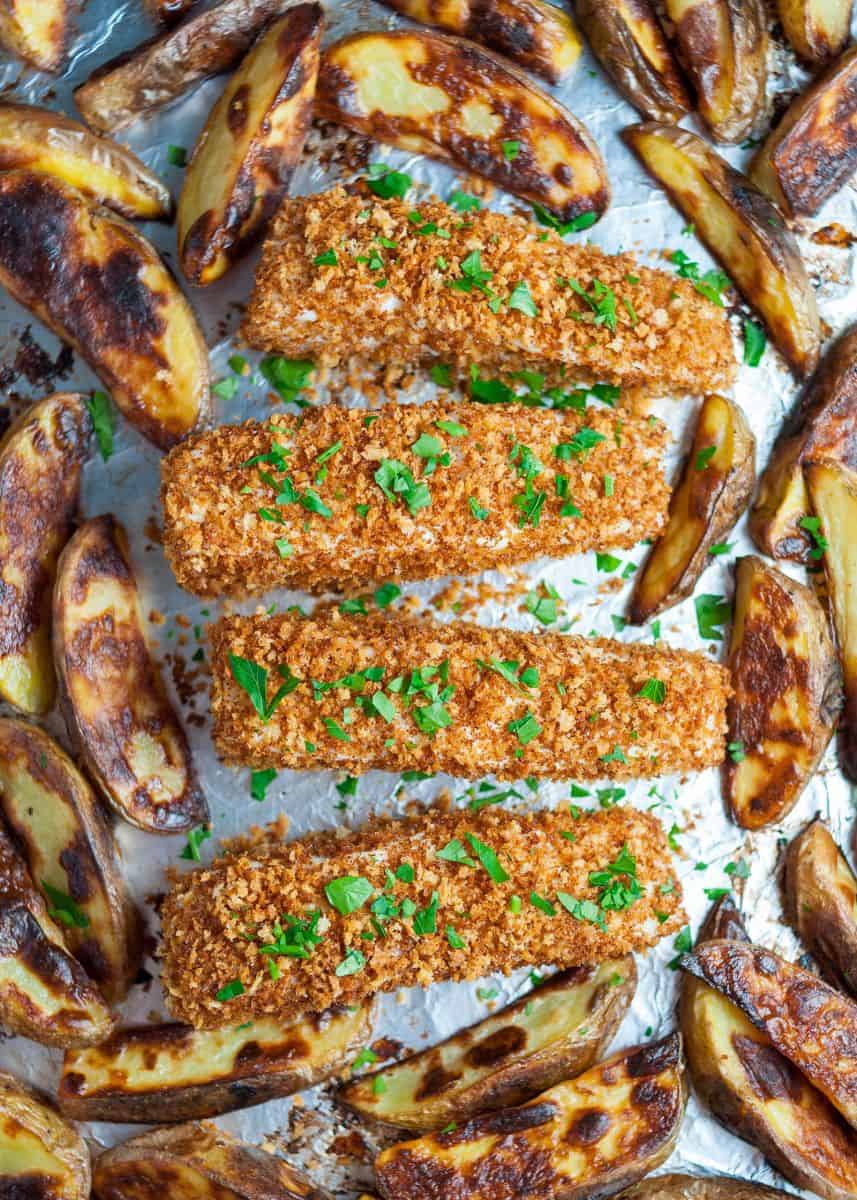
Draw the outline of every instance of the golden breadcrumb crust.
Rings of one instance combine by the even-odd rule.
[[[251,346],[295,358],[310,358],[326,366],[352,361],[406,367],[423,362],[444,361],[465,379],[474,365],[485,376],[527,370],[541,372],[553,383],[600,380],[622,385],[646,385],[666,393],[707,390],[728,385],[737,370],[726,314],[676,275],[639,265],[632,254],[609,255],[593,246],[565,244],[560,237],[518,217],[486,211],[462,214],[435,200],[415,204],[349,195],[339,186],[316,196],[286,199],[265,247],[242,331]]]
[[[163,905],[163,986],[172,1015],[199,1027],[211,1027],[271,1014],[284,1018],[338,1004],[353,1004],[374,993],[451,979],[469,979],[526,965],[554,964],[561,967],[597,962],[650,946],[684,925],[680,886],[674,880],[666,837],[656,817],[625,807],[571,816],[567,810],[519,814],[496,810],[442,812],[433,809],[409,820],[373,822],[356,833],[320,833],[254,853],[226,857],[181,879]],[[621,910],[602,909],[603,883],[592,884],[588,876],[616,861],[625,846],[633,857],[640,894]],[[322,938],[305,959],[262,953],[260,947],[273,944],[288,915],[302,919],[315,909],[322,913],[315,930]],[[344,916],[327,899],[325,886],[345,876],[367,879],[373,892],[356,911]],[[471,836],[494,852],[507,879],[497,883],[477,861]],[[596,905],[588,911],[600,924],[564,909],[556,893]],[[384,889],[399,913],[374,920],[372,906]],[[456,838],[474,866],[437,857]],[[216,1000],[217,992],[237,980],[245,991],[226,1002]],[[556,910],[551,916],[532,902],[533,893]],[[450,944],[448,926],[465,943],[461,949]],[[434,918],[419,915],[438,897]],[[339,965],[346,961],[360,968],[346,975]],[[630,888],[630,876],[610,875]],[[273,958],[278,978],[272,979],[268,963]],[[418,932],[433,923],[436,932]]]
[[[216,749],[227,762],[251,767],[334,768],[357,774],[370,769],[438,771],[473,779],[492,773],[501,779],[527,778],[580,779],[645,777],[714,766],[724,759],[728,672],[701,654],[585,637],[526,634],[461,622],[445,625],[397,617],[346,616],[335,612],[315,619],[293,614],[225,618],[212,627],[212,708]],[[264,723],[234,676],[230,655],[252,661],[268,670],[268,701],[287,676],[293,688]],[[651,679],[665,685],[662,702],[638,695]],[[380,669],[383,679],[343,677]],[[511,662],[512,682],[494,667]],[[341,683],[321,692],[315,684]],[[425,707],[440,700],[444,711]]]
[[[221,428],[187,439],[163,461],[162,478],[165,550],[180,586],[200,596],[238,595],[286,585],[312,592],[358,588],[389,579],[419,579],[518,563],[544,555],[567,555],[594,548],[627,547],[662,532],[670,493],[661,465],[666,430],[644,418],[591,408],[587,413],[431,404],[383,407],[376,415],[327,405],[293,417],[278,415],[268,422]],[[427,483],[431,503],[412,512],[398,492],[391,501],[375,480],[383,462],[403,463],[415,481]],[[293,496],[310,490],[323,501],[324,511],[312,511]],[[285,474],[295,487],[287,503],[276,504]],[[603,439],[590,449],[573,441],[583,430],[583,439]],[[269,458],[274,445],[289,451],[274,463]],[[424,448],[441,452],[435,466]]]

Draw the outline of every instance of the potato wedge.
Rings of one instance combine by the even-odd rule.
[[[585,127],[565,108],[494,54],[459,39],[438,34],[403,31],[353,34],[332,45],[322,55],[315,106],[316,117],[345,125],[375,140],[446,161],[487,178],[513,194],[546,207],[565,222],[589,211],[601,215],[609,203],[609,185],[604,161]]]
[[[155,445],[167,450],[207,417],[210,405],[208,352],[192,310],[151,244],[121,218],[91,204],[80,192],[57,179],[24,171],[0,172],[0,281],[10,294],[80,353],[97,373],[128,420]]]
[[[694,223],[696,232],[767,326],[770,336],[796,374],[803,377],[816,368],[821,337],[816,301],[796,243],[771,202],[744,177],[693,133],[667,125],[651,123],[627,127],[623,137],[684,215]]]
[[[857,525],[857,473],[835,462],[811,463],[806,469],[806,478],[813,509],[820,522],[822,536],[826,545],[823,558],[844,681],[845,702],[839,728],[839,764],[849,780],[857,782],[857,540],[854,535]]]
[[[38,1200],[89,1200],[91,1175],[89,1150],[83,1139],[70,1123],[63,1119],[45,1098],[6,1072],[0,1072],[0,1191],[5,1197]]]
[[[629,608],[629,619],[632,624],[641,624],[690,595],[709,560],[710,547],[724,541],[748,504],[755,481],[755,440],[739,406],[723,396],[713,394],[706,397],[700,409],[692,445],[679,482],[671,496],[667,527],[656,542],[637,578]]]
[[[297,5],[267,29],[248,54],[214,106],[198,140],[186,174],[177,212],[178,247],[182,268],[188,279],[201,286],[216,281],[263,233],[287,192],[310,126],[318,70],[323,11],[317,2]]]
[[[0,813],[49,907],[58,892],[69,899],[62,922],[64,942],[111,1004],[122,1000],[139,967],[142,953],[140,916],[131,902],[120,869],[116,845],[92,789],[62,749],[41,729],[21,721],[0,718]]]
[[[727,1176],[694,1176],[675,1173],[668,1173],[641,1181],[621,1194],[621,1200],[771,1200],[784,1199],[789,1193],[760,1184]]]
[[[367,1040],[371,1027],[371,1004],[302,1018],[286,1025],[267,1018],[214,1031],[197,1031],[188,1026],[168,1023],[119,1029],[104,1043],[85,1051],[69,1051],[65,1056],[57,1096],[62,1112],[77,1119],[151,1123],[180,1121],[213,1116],[258,1104],[309,1088],[343,1069]]]
[[[675,60],[650,0],[575,0],[575,14],[593,53],[620,93],[649,120],[676,122],[691,109],[691,102]]]
[[[857,1191],[857,1151],[852,1133],[838,1112],[727,998],[689,974],[682,981],[679,1016],[691,1079],[697,1093],[726,1128],[758,1148],[778,1171],[798,1187],[807,1188],[828,1200],[848,1200]],[[715,903],[698,934],[697,945],[723,937],[742,944],[749,941],[734,901],[728,895]]]
[[[17,56],[41,70],[55,72],[63,65],[71,33],[73,15],[77,7],[75,0],[0,0],[0,44]]]
[[[851,22],[853,0],[776,0],[776,8],[787,39],[797,54],[811,65],[823,64],[838,55],[848,40]]]
[[[750,179],[789,216],[815,214],[826,200],[847,183],[857,167],[857,47],[852,47],[803,93],[795,98],[755,156],[749,168]]]
[[[830,982],[857,995],[857,879],[824,823],[818,817],[789,845],[785,867],[785,888],[790,918],[797,932],[822,967]]]
[[[93,1171],[93,1195],[99,1200],[163,1200],[164,1196],[180,1197],[184,1200],[330,1200],[328,1193],[317,1188],[280,1158],[242,1143],[210,1123],[192,1123],[150,1131],[105,1152],[96,1160]]]
[[[632,956],[560,973],[523,998],[434,1047],[344,1085],[338,1097],[348,1107],[382,1125],[422,1132],[442,1128],[452,1121],[462,1122],[480,1112],[493,1111],[524,1102],[547,1088],[587,1070],[603,1054],[615,1034],[632,999],[636,984],[636,970]]]
[[[70,540],[59,561],[53,601],[54,652],[61,702],[67,725],[92,776],[119,816],[148,832],[175,833],[207,821],[208,809],[196,775],[186,736],[167,697],[146,640],[140,603],[124,530],[112,516],[102,516],[85,522]]]
[[[723,766],[723,791],[733,819],[744,828],[756,830],[781,821],[793,807],[817,767],[833,735],[841,705],[841,674],[825,613],[811,588],[796,582],[756,556],[744,556],[737,561],[735,602],[728,662],[734,691],[727,705],[728,745],[741,748],[726,759]]]
[[[229,71],[239,63],[264,28],[288,9],[293,0],[222,0],[203,12],[192,12],[177,25],[128,53],[124,53],[99,67],[73,94],[78,108],[87,124],[98,132],[111,134],[178,98],[195,85],[209,77]]]
[[[857,1126],[857,1005],[814,975],[762,947],[730,940],[711,940],[697,946],[693,953],[681,955],[680,967],[717,990],[741,1010],[758,1030],[826,1097],[852,1127]]]
[[[810,513],[810,503],[804,478],[804,465],[813,461],[835,461],[852,470],[857,470],[857,330],[857,326],[840,337],[825,355],[802,401],[775,444],[768,464],[761,478],[758,493],[750,513],[749,531],[759,549],[773,558],[787,558],[800,563],[812,563],[814,544],[809,532],[801,523]]]
[[[31,407],[11,426],[0,444],[0,696],[25,713],[42,714],[51,708],[56,690],[50,640],[50,594],[59,553],[69,536],[78,505],[82,467],[88,453],[91,425],[82,395],[67,393],[50,396]]]
[[[153,18],[166,24],[171,24],[180,18],[192,7],[196,0],[145,0],[145,7]]]
[[[412,19],[480,43],[556,85],[576,62],[582,49],[580,38],[570,15],[557,5],[541,0],[466,0],[449,0],[441,5],[429,0],[382,0],[387,6]]]
[[[1,103],[0,108],[0,170],[26,169],[32,172],[56,177],[78,189],[90,198],[128,217],[149,220],[168,219],[172,212],[172,201],[169,191],[154,173],[133,153],[117,143],[94,135],[80,123],[57,112],[23,104]]]
[[[689,75],[696,97],[697,110],[715,140],[730,143],[742,141],[760,124],[766,113],[767,55],[768,42],[767,17],[763,0],[666,0],[667,15],[674,24],[680,55]]]

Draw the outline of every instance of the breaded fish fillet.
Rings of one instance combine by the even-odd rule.
[[[592,408],[585,413],[433,404],[383,407],[378,413],[328,406],[237,427],[224,427],[189,438],[163,461],[164,549],[181,586],[198,595],[242,594],[287,585],[310,591],[358,588],[389,579],[412,579],[471,572],[548,555],[559,556],[595,548],[629,547],[663,529],[670,492],[661,465],[665,431],[644,418]]]
[[[411,366],[423,362],[444,362],[465,379],[474,366],[483,377],[525,371],[541,372],[554,384],[599,380],[621,385],[647,385],[661,393],[700,392],[729,384],[737,368],[725,313],[675,274],[640,266],[630,254],[611,255],[587,245],[566,245],[559,236],[522,219],[486,211],[462,214],[437,201],[415,203],[353,196],[336,187],[324,194],[286,199],[266,245],[242,331],[251,346],[295,358],[311,358],[320,364],[338,364],[353,359],[380,365]]]
[[[571,816],[565,810],[521,815],[495,810],[442,812],[433,809],[413,819],[373,823],[350,835],[314,834],[270,849],[224,859],[179,880],[163,905],[163,987],[173,1016],[203,1028],[274,1014],[279,1018],[359,1001],[371,994],[409,985],[473,978],[526,965],[570,966],[600,961],[652,945],[683,926],[681,895],[663,828],[656,818],[628,807]]]
[[[370,769],[439,771],[476,780],[492,772],[499,778],[579,779],[646,777],[720,764],[725,754],[725,708],[730,689],[726,670],[701,654],[585,637],[528,634],[458,622],[446,625],[397,617],[344,616],[336,612],[317,619],[292,614],[225,618],[212,627],[212,708],[216,749],[227,762],[253,767],[336,768],[357,774]]]

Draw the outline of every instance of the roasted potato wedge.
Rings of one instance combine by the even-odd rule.
[[[341,39],[322,54],[315,109],[317,117],[344,125],[378,141],[446,161],[487,178],[513,194],[546,207],[565,222],[588,211],[601,215],[609,203],[609,185],[605,165],[587,130],[568,110],[495,55],[457,38],[431,33],[401,31],[361,33]]]
[[[623,135],[649,172],[663,186],[682,213],[695,225],[696,232],[767,326],[770,336],[796,374],[803,377],[813,371],[818,360],[821,335],[816,301],[796,243],[771,202],[700,138],[685,130],[668,125],[652,123],[628,127]]]
[[[852,1127],[857,1126],[857,1005],[814,975],[762,947],[731,940],[704,941],[692,953],[681,955],[680,964],[684,970],[719,991],[748,1017],[751,1023],[826,1097]]]
[[[47,712],[54,702],[55,681],[50,642],[50,594],[59,553],[69,536],[78,504],[82,466],[87,456],[91,426],[82,395],[68,393],[52,395],[30,408],[10,427],[0,445],[0,696],[25,713],[40,714]]]
[[[830,982],[857,995],[857,880],[825,824],[817,817],[789,846],[786,857],[785,884],[788,910],[795,929],[822,967]]]
[[[856,326],[839,338],[825,355],[804,398],[775,444],[768,464],[761,478],[758,493],[750,514],[749,531],[759,549],[773,558],[787,558],[800,563],[813,561],[813,542],[808,531],[801,523],[810,513],[810,503],[804,478],[804,465],[814,461],[836,461],[853,470],[857,470],[857,330]]]
[[[139,967],[142,953],[140,918],[130,899],[120,869],[116,845],[93,791],[63,750],[41,729],[21,721],[0,719],[0,812],[33,878],[51,907],[51,892],[64,894],[70,901],[62,923],[65,943],[110,1003],[122,1000]]]
[[[735,602],[728,662],[734,691],[727,705],[728,743],[742,747],[742,753],[728,756],[723,767],[723,790],[732,818],[743,828],[756,830],[781,821],[793,807],[817,767],[833,735],[841,705],[841,674],[826,615],[811,588],[796,582],[756,556],[745,556],[737,561]]]
[[[852,1134],[838,1112],[727,998],[690,975],[682,980],[679,1016],[691,1079],[698,1094],[727,1129],[756,1146],[783,1175],[797,1186],[807,1188],[828,1200],[849,1200],[857,1187],[857,1151]],[[734,901],[728,896],[716,902],[700,930],[696,946],[715,939],[749,942]]]
[[[53,601],[54,653],[61,701],[67,725],[92,776],[119,816],[148,832],[175,833],[207,821],[208,809],[198,782],[186,736],[167,697],[146,640],[135,578],[128,554],[125,532],[112,516],[102,516],[85,522],[70,540],[59,561]]]
[[[532,1194],[538,1178],[542,1195],[551,1200],[568,1200],[609,1195],[649,1173],[671,1153],[677,1139],[685,1104],[681,1040],[675,1033],[662,1041],[620,1052],[576,1078],[553,1087],[525,1105],[477,1116],[449,1130],[392,1146],[381,1153],[375,1163],[377,1185],[384,1200],[402,1200],[406,1197],[455,1196],[457,1200],[496,1200]]]
[[[820,522],[825,549],[823,558],[844,681],[845,702],[839,729],[839,755],[841,768],[852,782],[857,781],[857,537],[857,474],[837,462],[810,463],[806,469],[806,479],[813,509]]]
[[[177,223],[179,255],[187,279],[201,286],[216,281],[263,233],[286,193],[311,123],[319,59],[323,11],[318,3],[303,3],[291,9],[262,34],[214,106],[193,152],[178,206]]]
[[[242,1026],[202,1032],[179,1024],[151,1025],[119,1029],[107,1041],[86,1051],[71,1051],[65,1055],[57,1099],[64,1113],[82,1120],[153,1123],[181,1121],[217,1115],[289,1095],[315,1085],[344,1068],[368,1038],[371,1025],[371,1005],[308,1016],[286,1025],[266,1018]]]
[[[77,7],[75,0],[0,0],[0,45],[41,70],[52,72],[58,71],[64,61],[71,32],[73,15]]]
[[[554,84],[558,83],[576,62],[581,52],[581,41],[571,17],[560,6],[541,0],[493,0],[487,4],[478,0],[449,0],[441,5],[429,0],[382,0],[387,6],[412,19],[480,43]]]
[[[42,1200],[89,1200],[91,1171],[89,1152],[85,1142],[72,1125],[62,1118],[47,1100],[9,1074],[0,1071],[0,1192],[6,1196]]]
[[[756,1183],[727,1176],[694,1176],[675,1173],[668,1173],[641,1181],[621,1194],[621,1200],[779,1200],[784,1200],[788,1193]]]
[[[634,958],[629,957],[560,973],[522,999],[430,1049],[346,1084],[338,1096],[350,1108],[382,1125],[422,1132],[442,1128],[449,1123],[521,1103],[542,1091],[589,1068],[601,1056],[610,1043],[632,999],[636,984]]]
[[[690,110],[691,103],[677,65],[650,0],[575,0],[575,14],[594,54],[623,97],[648,119],[667,122],[676,122]]]
[[[176,21],[192,7],[196,0],[146,0],[146,8],[153,18],[166,24],[170,24]]]
[[[198,13],[191,13],[177,25],[132,51],[109,61],[96,70],[74,93],[76,103],[87,124],[98,132],[111,134],[176,99],[206,78],[229,71],[239,63],[264,28],[288,9],[293,0],[222,0],[218,4]]]
[[[748,136],[764,117],[766,108],[767,54],[768,42],[767,17],[763,0],[666,0],[667,15],[673,23],[682,61],[689,75],[696,97],[697,110],[715,140],[728,143],[741,141]]]
[[[753,159],[749,171],[750,179],[789,216],[815,214],[829,197],[847,183],[857,167],[857,47],[852,47],[803,93],[795,98]]]
[[[822,64],[837,56],[846,44],[850,29],[853,0],[776,0],[776,8],[787,39],[797,54],[807,62],[814,65]]]
[[[113,209],[126,217],[150,220],[168,219],[172,211],[172,201],[169,191],[153,172],[133,153],[117,143],[94,135],[81,124],[57,112],[22,104],[1,103],[0,108],[0,170],[26,169],[32,172],[56,177],[78,189],[90,198]]]
[[[171,447],[208,415],[210,401],[208,351],[192,310],[151,244],[121,218],[89,203],[81,192],[54,178],[23,171],[0,172],[0,281],[10,294],[80,353],[99,376],[128,420],[162,450]]]
[[[185,1200],[330,1200],[327,1193],[317,1188],[280,1158],[242,1143],[208,1122],[192,1123],[154,1130],[136,1137],[101,1155],[95,1162],[93,1173],[93,1195],[100,1200],[163,1200],[164,1196],[181,1197]]]
[[[655,544],[637,578],[629,609],[630,623],[641,624],[690,595],[708,562],[710,546],[725,540],[749,502],[755,480],[755,441],[740,407],[727,398],[713,394],[706,397],[700,409],[692,445],[678,485],[672,492],[667,526]]]

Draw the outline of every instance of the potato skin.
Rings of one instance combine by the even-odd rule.
[[[41,70],[52,72],[58,71],[64,62],[71,33],[72,16],[77,6],[75,0],[38,0],[37,4],[23,0],[0,0],[0,42],[14,54]]]
[[[621,1193],[621,1200],[775,1200],[787,1197],[789,1193],[760,1184],[727,1176],[694,1176],[675,1173],[668,1173],[644,1180]]]
[[[31,1197],[35,1200],[89,1200],[91,1179],[90,1156],[86,1143],[72,1125],[61,1117],[47,1098],[6,1072],[0,1072],[0,1164],[0,1191],[9,1196]],[[28,1149],[32,1160],[29,1164],[24,1156]]]
[[[181,265],[187,278],[199,285],[215,282],[263,233],[287,192],[309,128],[318,71],[323,12],[319,3],[297,5],[265,31],[241,65],[213,109],[198,140],[186,176],[178,208],[177,231]]]
[[[801,938],[821,965],[828,980],[835,986],[846,989],[857,996],[857,880],[824,823],[817,817],[789,846],[785,862],[785,886],[789,918]]]
[[[853,0],[776,0],[776,8],[787,39],[798,55],[811,65],[817,66],[825,63],[836,56],[846,44],[849,35]]]

